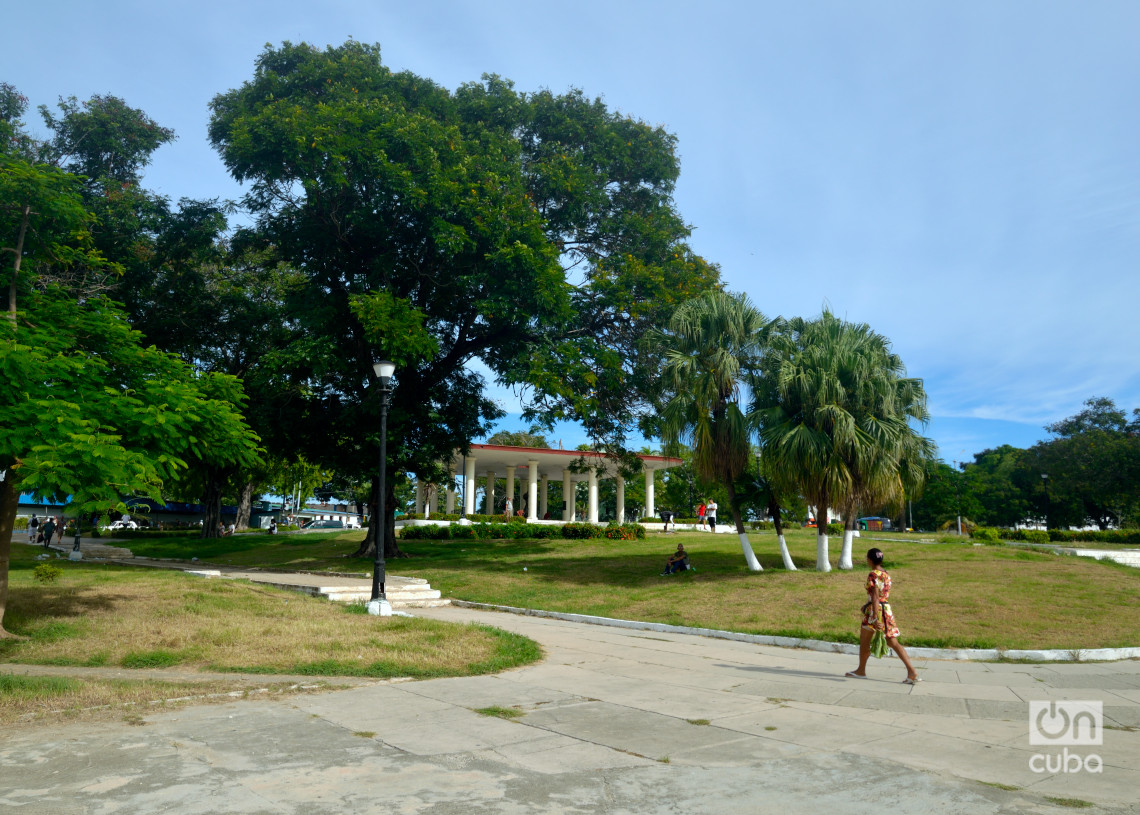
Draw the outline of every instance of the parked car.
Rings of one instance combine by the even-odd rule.
[[[339,520],[313,520],[304,524],[301,529],[305,530],[328,529],[344,529],[345,527],[343,522]]]
[[[105,528],[111,531],[120,530],[134,530],[139,528],[139,524],[132,520],[128,519],[120,519],[113,522]]]

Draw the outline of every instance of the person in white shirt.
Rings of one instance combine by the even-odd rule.
[[[715,533],[716,529],[717,515],[717,510],[718,506],[714,500],[710,500],[706,506],[706,515],[708,522],[711,531]]]

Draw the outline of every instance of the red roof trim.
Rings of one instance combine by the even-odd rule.
[[[518,451],[563,455],[575,457],[588,457],[605,458],[605,454],[591,451],[568,450],[481,444],[470,444],[470,450],[474,451],[478,449],[487,450]],[[643,454],[637,454],[638,458],[643,461],[662,462],[677,465],[683,464],[683,459],[663,456]]]

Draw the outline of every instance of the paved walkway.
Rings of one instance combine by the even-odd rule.
[[[1140,662],[1040,665],[918,662],[925,681],[914,687],[898,684],[905,672],[893,658],[872,664],[867,680],[843,679],[852,657],[672,634],[650,633],[450,607],[415,612],[419,617],[488,623],[535,638],[548,653],[540,664],[494,676],[377,684],[312,696],[196,707],[148,716],[146,726],[107,724],[22,729],[0,736],[0,811],[60,815],[75,813],[650,813],[1035,813],[1072,811],[1050,803],[1046,796],[1093,801],[1100,812],[1140,812]],[[1028,744],[1028,703],[1043,700],[1102,701],[1107,729],[1101,747],[1069,747],[1069,753],[1101,755],[1104,772],[1037,773],[1029,767],[1035,753],[1059,751]],[[509,721],[475,713],[490,706],[516,708],[524,715]]]

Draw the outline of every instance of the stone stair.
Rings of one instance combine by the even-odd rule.
[[[442,598],[440,590],[433,590],[426,579],[388,576],[385,582],[385,597],[394,609],[407,608],[430,608],[450,605],[450,600]],[[371,584],[361,587],[344,586],[328,587],[319,587],[318,592],[332,601],[348,603],[359,602],[368,602],[371,598]]]
[[[331,601],[345,603],[368,602],[371,598],[371,581],[343,579],[328,580],[323,586],[319,580],[309,583],[277,581],[266,575],[255,576],[241,575],[257,582],[278,588],[303,592],[315,596],[323,596]],[[418,578],[388,575],[385,582],[385,596],[393,609],[420,608],[430,608],[450,605],[450,599],[442,598],[440,590],[432,589],[428,581]]]

